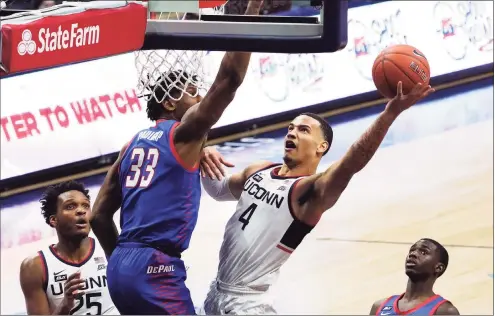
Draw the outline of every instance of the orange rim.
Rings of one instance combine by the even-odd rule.
[[[228,1],[224,0],[199,0],[199,7],[200,9],[217,7],[218,6],[225,4]]]

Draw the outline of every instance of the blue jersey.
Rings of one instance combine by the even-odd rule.
[[[119,237],[119,242],[140,242],[158,249],[166,249],[180,253],[188,248],[191,236],[197,221],[201,192],[199,173],[197,166],[193,168],[184,167],[173,143],[174,130],[180,122],[169,120],[158,120],[156,126],[141,131],[131,140],[121,159],[119,171],[122,199],[120,221],[122,231]]]
[[[437,310],[443,303],[448,302],[443,297],[439,295],[435,295],[431,297],[422,303],[411,309],[406,311],[400,311],[398,307],[398,301],[402,298],[404,294],[400,295],[396,295],[392,296],[383,302],[381,306],[377,310],[376,315],[426,315],[434,315]]]

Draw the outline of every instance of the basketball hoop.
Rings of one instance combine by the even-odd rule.
[[[161,103],[168,98],[177,101],[181,99],[185,93],[192,97],[196,97],[200,90],[207,90],[210,84],[206,82],[206,72],[203,66],[203,61],[208,52],[204,51],[184,50],[142,50],[135,52],[135,63],[139,78],[137,87],[139,95],[148,101],[153,97],[157,103]],[[170,9],[170,3],[176,2],[161,1],[157,4],[154,0],[148,0],[149,19],[154,20],[191,20],[198,19],[203,14],[224,14],[224,6],[227,0],[219,1],[213,0],[185,1],[181,3],[189,6],[186,13],[173,10],[162,11],[165,5]],[[195,85],[197,89],[187,91],[188,85]],[[195,6],[194,11],[189,7],[192,2]],[[160,5],[161,10],[159,12],[154,10]]]

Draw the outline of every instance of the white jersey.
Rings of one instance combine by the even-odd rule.
[[[278,277],[280,267],[285,263],[291,254],[313,227],[303,223],[294,217],[290,202],[292,189],[295,183],[302,178],[294,178],[277,176],[280,166],[272,166],[257,172],[246,181],[235,212],[226,225],[224,237],[220,252],[220,260],[217,281],[220,285],[232,286],[265,292],[275,282]]]
[[[70,312],[71,315],[117,315],[119,314],[112,301],[108,290],[106,273],[107,261],[103,251],[94,239],[90,237],[91,246],[90,251],[87,257],[79,263],[68,262],[59,256],[54,249],[52,244],[47,250],[39,252],[45,269],[45,278],[46,292],[50,306],[53,310],[62,302],[64,295],[64,285],[67,281],[68,277],[77,271],[81,271],[81,278],[85,280],[84,290],[85,294],[80,298],[76,299],[74,308]]]

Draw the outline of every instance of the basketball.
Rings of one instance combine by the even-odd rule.
[[[394,45],[383,50],[377,57],[374,62],[372,70],[372,77],[375,85],[380,94],[387,98],[392,98],[396,96],[398,82],[402,81],[403,93],[408,94],[417,83],[421,83],[428,86],[430,79],[430,69],[428,61],[424,54],[415,47],[408,45]]]

